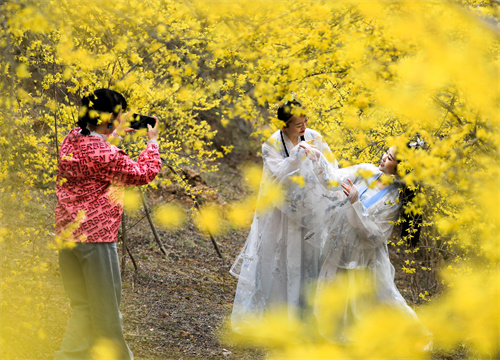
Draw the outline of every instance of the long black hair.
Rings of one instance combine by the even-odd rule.
[[[97,125],[100,118],[100,113],[104,113],[113,114],[115,118],[121,110],[125,111],[127,108],[127,102],[123,95],[113,90],[107,89],[98,89],[88,96],[83,97],[81,102],[82,108],[78,121],[78,125],[81,129],[81,134],[86,135],[91,134],[87,127],[88,124]],[[97,114],[91,111],[91,110],[97,111]]]
[[[403,206],[403,212],[400,218],[401,220],[401,231],[400,235],[403,240],[405,240],[410,247],[417,247],[419,240],[423,221],[421,213],[414,213],[411,211],[406,211],[406,209],[416,198],[418,194],[422,191],[421,185],[417,184],[411,187],[404,183],[400,196],[400,200]],[[426,143],[420,139],[417,134],[416,140],[413,140],[407,143],[407,147],[411,149],[419,149],[417,148],[427,149],[428,147]]]
[[[417,246],[419,241],[422,225],[422,214],[419,213],[415,214],[411,211],[405,211],[406,207],[414,201],[417,195],[421,190],[420,186],[416,186],[411,188],[407,185],[405,185],[402,190],[400,197],[400,200],[403,206],[403,212],[401,216],[401,231],[400,235],[403,240],[406,240],[407,244],[412,248]]]

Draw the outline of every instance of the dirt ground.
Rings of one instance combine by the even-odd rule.
[[[139,268],[138,272],[127,271],[123,278],[123,303],[122,310],[125,322],[126,337],[137,358],[142,359],[255,359],[259,357],[259,352],[233,347],[220,339],[220,333],[231,312],[236,283],[236,279],[228,273],[230,264],[245,236],[245,231],[233,231],[223,236],[218,236],[217,240],[225,258],[220,260],[211,243],[192,226],[188,226],[184,229],[166,234],[160,231],[168,255],[164,256],[159,249],[150,246],[148,235],[137,235],[135,239],[134,250]]]

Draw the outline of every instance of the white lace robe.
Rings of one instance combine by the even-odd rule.
[[[416,320],[416,314],[407,304],[394,283],[394,268],[389,259],[387,241],[393,230],[393,223],[398,217],[402,206],[399,200],[400,186],[393,184],[382,190],[376,186],[370,187],[369,182],[359,175],[359,169],[367,170],[378,176],[382,172],[374,165],[368,164],[362,164],[340,170],[328,169],[325,179],[329,180],[334,179],[338,181],[347,183],[348,178],[352,180],[360,192],[360,200],[352,204],[348,201],[339,188],[328,193],[332,210],[327,212],[326,230],[321,237],[317,237],[313,240],[321,249],[321,268],[319,273],[317,290],[318,294],[326,284],[334,280],[341,273],[348,275],[348,286],[353,286],[361,272],[355,270],[368,270],[372,276],[371,283],[375,292],[367,299],[357,299],[362,302],[358,304],[355,298],[345,297],[345,311],[339,318],[331,320],[341,323],[335,334],[323,334],[335,341],[349,340],[348,328],[376,303],[382,303],[397,308]]]
[[[323,156],[318,160],[314,156],[308,157],[302,147],[296,146],[283,134],[283,138],[289,155],[287,158],[279,130],[263,144],[262,150],[264,174],[262,180],[280,183],[286,190],[285,203],[262,213],[255,213],[249,236],[242,250],[231,269],[231,273],[239,278],[232,313],[232,324],[235,331],[246,322],[262,315],[275,306],[286,306],[290,316],[295,316],[304,302],[304,289],[311,280],[316,280],[320,269],[319,264],[320,248],[306,241],[311,232],[307,219],[311,219],[311,204],[306,202],[300,204],[297,197],[304,193],[301,187],[291,181],[290,176],[302,175],[306,180],[318,185],[321,181],[318,176],[324,177],[324,168],[327,161]],[[306,129],[304,146],[315,145],[321,153],[330,153],[330,150],[317,131]],[[327,165],[332,169],[338,167],[335,162]]]

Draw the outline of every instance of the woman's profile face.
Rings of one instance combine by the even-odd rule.
[[[308,120],[307,116],[303,115],[299,116],[293,116],[288,124],[288,126],[283,129],[286,135],[290,138],[295,138],[304,135],[305,131],[307,127]]]
[[[386,174],[396,175],[398,173],[397,172],[396,168],[398,163],[396,159],[396,148],[394,147],[390,147],[382,157],[381,161],[379,165],[379,170]]]

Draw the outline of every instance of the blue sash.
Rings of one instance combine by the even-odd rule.
[[[380,177],[382,173],[375,175],[368,180],[366,186],[362,186],[358,191],[359,191],[359,197],[363,205],[367,208],[368,208],[374,204],[378,201],[390,191],[391,191],[398,186],[394,183],[380,190],[374,195],[368,199],[364,198],[363,197],[364,192],[365,193],[372,182],[376,180]]]

